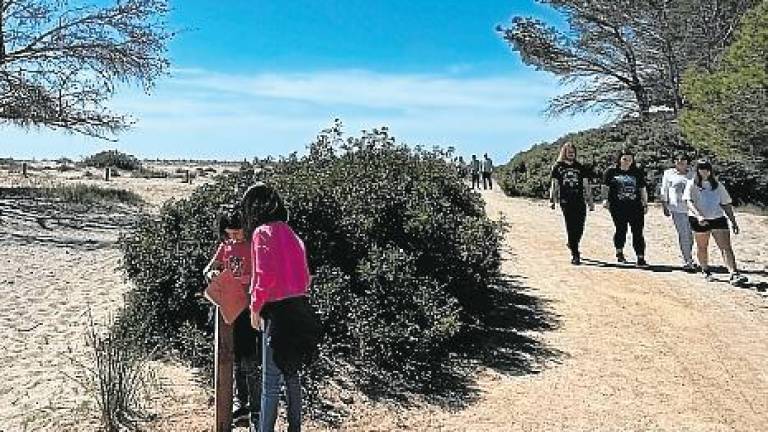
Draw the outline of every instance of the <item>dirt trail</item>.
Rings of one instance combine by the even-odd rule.
[[[528,294],[545,300],[559,323],[556,330],[531,335],[561,353],[538,373],[512,377],[489,370],[482,373],[477,385],[482,395],[478,402],[463,410],[449,412],[437,409],[377,416],[369,414],[349,423],[344,430],[540,431],[768,431],[768,299],[755,289],[736,289],[723,282],[704,282],[700,276],[677,271],[676,239],[673,228],[658,208],[652,208],[647,220],[649,270],[613,266],[612,225],[606,210],[599,209],[589,215],[581,253],[593,262],[577,267],[570,265],[560,210],[551,211],[545,203],[505,197],[500,191],[483,192],[489,215],[495,219],[504,214],[512,227],[506,235],[507,257],[503,271],[520,276]],[[735,239],[737,257],[744,257],[754,285],[766,286],[765,264],[768,260],[768,224],[765,217],[739,214],[744,233]]]

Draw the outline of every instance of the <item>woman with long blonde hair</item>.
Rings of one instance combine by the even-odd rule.
[[[590,171],[577,161],[577,151],[572,142],[566,142],[561,146],[558,158],[551,171],[550,203],[553,210],[559,202],[564,217],[569,247],[572,256],[571,263],[578,266],[581,262],[581,256],[579,246],[584,231],[587,205],[590,211],[594,210],[593,198],[589,181]]]

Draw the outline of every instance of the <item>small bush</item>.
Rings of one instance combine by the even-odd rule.
[[[108,330],[103,332],[98,329],[89,315],[89,323],[86,330],[86,345],[90,350],[85,361],[72,360],[77,368],[77,376],[69,377],[79,383],[97,405],[101,424],[106,432],[118,432],[126,429],[134,431],[139,429],[140,423],[151,418],[147,410],[153,392],[158,385],[152,369],[149,365],[149,357],[144,351],[137,349],[125,335],[115,331],[110,322]]]
[[[135,156],[126,154],[115,150],[107,150],[95,154],[88,157],[83,160],[83,165],[92,167],[101,168],[112,167],[127,171],[134,171],[141,168],[141,163]]]
[[[73,204],[88,204],[120,203],[132,205],[139,205],[145,202],[138,194],[128,190],[113,188],[105,188],[93,185],[89,185],[81,183],[73,184],[55,184],[51,186],[29,188],[24,192],[31,196],[57,199],[63,202]]]

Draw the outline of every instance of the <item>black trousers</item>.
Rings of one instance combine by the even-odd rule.
[[[491,173],[482,172],[483,188],[486,189],[492,189],[493,187],[491,176]]]
[[[247,307],[238,317],[233,324],[233,340],[235,361],[234,366],[234,395],[242,406],[249,406],[252,421],[256,421],[260,410],[261,394],[260,355],[261,339],[262,335],[251,326],[249,309]]]
[[[622,205],[612,204],[610,206],[610,212],[615,227],[614,244],[616,250],[622,250],[626,242],[626,238],[628,227],[631,228],[633,239],[633,248],[637,256],[645,256],[646,245],[643,233],[644,227],[644,210],[640,204]]]
[[[565,221],[566,229],[568,240],[568,246],[572,254],[575,255],[579,254],[579,245],[584,231],[586,216],[586,203],[582,200],[578,200],[571,202],[567,202],[561,203],[561,208]]]
[[[480,177],[479,173],[472,173],[471,176],[472,184],[472,186],[473,190],[476,186],[479,190],[480,184]]]

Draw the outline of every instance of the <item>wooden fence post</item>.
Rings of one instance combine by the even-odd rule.
[[[28,166],[27,162],[23,162],[22,165],[22,174],[24,178],[27,178],[28,176]]]
[[[109,167],[105,167],[105,173],[104,175],[105,181],[110,181],[110,169]]]
[[[216,345],[215,356],[215,432],[231,432],[232,426],[233,371],[234,356],[233,347],[233,333],[232,326],[226,323],[217,307],[217,319],[215,333],[215,341]]]
[[[191,184],[191,179],[190,170],[187,169],[185,172],[185,183],[190,184]]]

